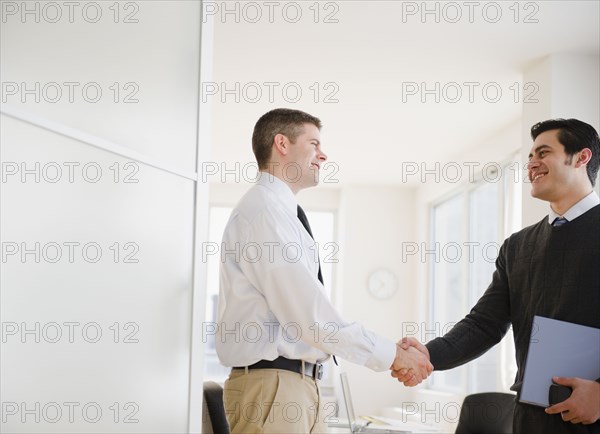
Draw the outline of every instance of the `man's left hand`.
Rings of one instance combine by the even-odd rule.
[[[566,400],[545,409],[546,413],[551,414],[561,413],[563,420],[575,424],[579,423],[586,424],[591,424],[600,419],[600,383],[594,381],[571,377],[553,377],[553,381],[558,384],[571,387],[573,391],[570,397]]]

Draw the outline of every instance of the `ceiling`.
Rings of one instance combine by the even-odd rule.
[[[528,66],[553,53],[600,54],[600,10],[598,1],[493,2],[435,2],[372,1],[338,1],[334,2],[227,2],[207,2],[204,7],[205,19],[214,23],[212,78],[203,80],[203,99],[211,104],[211,158],[232,167],[237,162],[243,164],[254,161],[250,143],[252,129],[259,116],[275,107],[299,108],[321,118],[324,125],[321,135],[324,150],[339,169],[337,186],[356,184],[400,184],[402,180],[398,165],[401,161],[443,161],[465,152],[520,121],[524,92],[521,79]]]

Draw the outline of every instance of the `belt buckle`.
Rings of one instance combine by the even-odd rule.
[[[313,378],[318,380],[322,380],[321,379],[323,375],[323,364],[316,362],[313,368]]]

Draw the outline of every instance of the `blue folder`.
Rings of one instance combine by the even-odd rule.
[[[549,406],[549,390],[553,376],[564,377],[577,377],[590,380],[600,379],[600,329],[543,317],[535,316],[534,318],[528,354],[525,365],[524,377],[519,399],[521,402],[545,407]]]

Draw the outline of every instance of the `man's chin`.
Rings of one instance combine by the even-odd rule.
[[[297,191],[303,190],[306,189],[317,186],[318,185],[318,181],[310,180],[312,181],[308,181],[298,182],[298,187],[299,187]]]
[[[539,189],[533,188],[532,188],[530,192],[530,195],[534,198],[545,201],[548,201],[549,199],[545,193]]]
[[[304,182],[306,188],[313,187],[317,186],[319,183],[319,174],[315,172],[314,176],[313,176],[308,179],[305,178]]]

